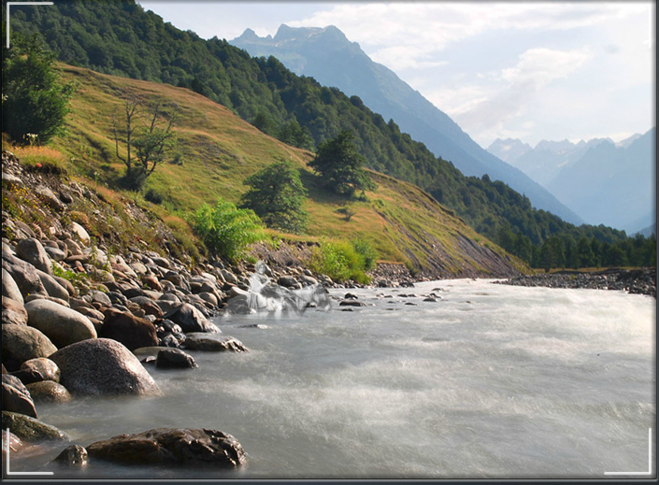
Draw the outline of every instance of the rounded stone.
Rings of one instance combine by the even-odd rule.
[[[101,338],[85,340],[65,347],[49,357],[57,364],[61,372],[60,382],[74,395],[94,395],[92,396],[131,394],[140,395],[161,395],[160,390],[155,382],[138,360],[125,346],[115,340]]]
[[[18,242],[16,246],[16,253],[18,257],[31,264],[36,268],[52,276],[52,266],[50,258],[40,241],[34,238],[27,238]]]
[[[53,343],[60,348],[87,339],[93,339],[97,337],[96,331],[91,321],[81,313],[48,300],[43,299],[39,299],[28,302],[25,306],[28,314],[28,325],[38,329],[50,338]]]
[[[2,295],[2,324],[6,324],[27,325],[28,316],[22,302],[17,301]]]
[[[9,360],[14,360],[18,362],[17,366],[26,361],[34,358],[43,357],[47,357],[57,351],[57,347],[53,344],[47,336],[37,329],[32,327],[19,325],[2,325],[2,357],[4,364]]]
[[[30,371],[37,372],[44,378],[41,380],[48,380],[56,382],[59,382],[60,376],[60,371],[57,365],[51,359],[40,357],[42,358],[37,358],[26,361],[20,366],[20,371]]]
[[[26,386],[34,402],[42,402],[59,403],[66,402],[71,400],[71,396],[68,390],[60,384],[53,381],[42,381],[38,382],[32,383]]]
[[[23,297],[20,290],[18,286],[9,272],[3,267],[2,270],[2,293],[3,297],[6,297],[23,304]]]
[[[19,413],[36,418],[37,415],[33,400],[30,393],[26,387],[17,377],[5,373],[2,377],[2,410]]]

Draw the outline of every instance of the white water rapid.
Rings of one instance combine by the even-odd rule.
[[[183,371],[149,369],[165,395],[159,398],[77,399],[65,405],[40,405],[39,418],[64,430],[83,446],[122,433],[134,433],[157,427],[193,427],[217,429],[235,435],[248,454],[248,465],[238,472],[117,466],[98,463],[70,476],[89,478],[564,478],[621,479],[604,472],[656,472],[656,446],[649,455],[648,429],[656,436],[656,390],[655,298],[610,291],[509,287],[484,281],[454,280],[418,284],[415,288],[350,290],[369,306],[344,311],[334,303],[330,312],[312,308],[303,313],[230,314],[214,321],[224,333],[240,339],[251,351],[239,354],[191,352],[200,368]],[[43,464],[62,450],[61,445],[12,462],[12,471],[43,470]],[[433,291],[442,298],[428,303],[421,296]],[[331,295],[342,298],[347,290],[330,290]],[[66,474],[56,469],[56,479]]]

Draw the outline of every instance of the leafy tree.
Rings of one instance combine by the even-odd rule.
[[[3,92],[3,131],[8,133],[13,139],[19,142],[25,140],[27,135],[36,135],[36,143],[44,144],[52,137],[62,133],[65,116],[70,111],[69,102],[74,90],[74,82],[62,83],[60,72],[54,67],[55,55],[46,50],[36,36],[26,40],[19,35],[14,35],[12,47],[4,52],[2,72]]]
[[[233,262],[243,257],[248,245],[264,238],[261,221],[253,211],[248,209],[239,209],[233,204],[218,197],[216,204],[212,207],[208,204],[203,204],[192,217],[192,221],[195,232],[201,237],[207,247],[218,255],[227,258]]]
[[[244,180],[244,184],[251,187],[242,197],[240,207],[251,209],[263,220],[266,226],[296,233],[304,231],[308,214],[302,208],[307,196],[307,192],[300,179],[299,173],[289,161],[277,161]]]
[[[307,130],[301,127],[297,120],[294,120],[287,123],[281,128],[278,139],[292,146],[309,150],[314,150],[314,142]]]
[[[175,116],[163,109],[161,103],[156,103],[147,109],[144,102],[136,98],[131,98],[125,101],[123,115],[120,122],[116,114],[112,117],[113,133],[115,141],[116,155],[126,166],[126,172],[123,178],[123,184],[128,188],[134,190],[140,190],[147,179],[154,171],[158,164],[162,163],[177,143],[175,135],[172,131]],[[120,155],[119,142],[125,143],[125,155]],[[140,126],[139,121],[143,121]]]
[[[353,141],[354,137],[350,131],[342,130],[338,136],[321,144],[318,148],[317,155],[309,164],[321,177],[323,185],[337,194],[352,196],[356,190],[373,189],[375,185],[362,168],[365,163],[364,157],[359,154]]]

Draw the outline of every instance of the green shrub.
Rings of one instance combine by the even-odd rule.
[[[352,241],[352,245],[354,249],[361,258],[363,262],[362,266],[365,271],[369,271],[375,268],[379,255],[371,243],[371,242],[361,238],[357,238]]]
[[[365,273],[364,258],[356,251],[354,246],[350,242],[344,241],[325,241],[318,247],[314,248],[309,264],[311,269],[319,273],[327,275],[335,281],[343,281],[352,280],[362,284],[368,283],[370,279]]]
[[[239,209],[233,204],[218,197],[216,204],[212,207],[208,204],[203,204],[194,215],[192,221],[195,231],[203,240],[207,248],[220,256],[225,257],[233,261],[243,258],[248,245],[255,242],[262,240],[266,237],[264,233],[262,223],[258,216],[251,209]]]
[[[144,195],[144,199],[157,205],[159,205],[163,203],[164,198],[162,194],[161,194],[156,190],[152,188],[148,188],[145,192]]]

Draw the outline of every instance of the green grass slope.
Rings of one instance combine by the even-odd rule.
[[[125,98],[130,95],[150,101],[158,100],[176,110],[179,116],[174,129],[178,138],[179,163],[163,163],[147,181],[147,187],[163,195],[165,211],[184,216],[206,202],[213,204],[218,196],[236,203],[246,190],[242,180],[276,160],[289,160],[300,169],[302,179],[309,193],[305,208],[310,214],[308,232],[302,239],[318,240],[323,237],[341,239],[363,238],[371,241],[384,261],[403,263],[414,271],[434,277],[503,275],[526,268],[521,262],[478,234],[429,195],[415,186],[375,172],[371,173],[378,186],[365,200],[346,201],[322,189],[307,165],[314,153],[291,147],[264,134],[223,106],[187,89],[101,74],[86,69],[62,65],[65,77],[76,81],[78,86],[67,121],[68,135],[55,140],[54,145],[68,157],[72,170],[102,183],[113,185],[126,169],[116,156],[112,128],[112,113],[120,115]],[[354,215],[346,218],[346,207]]]

